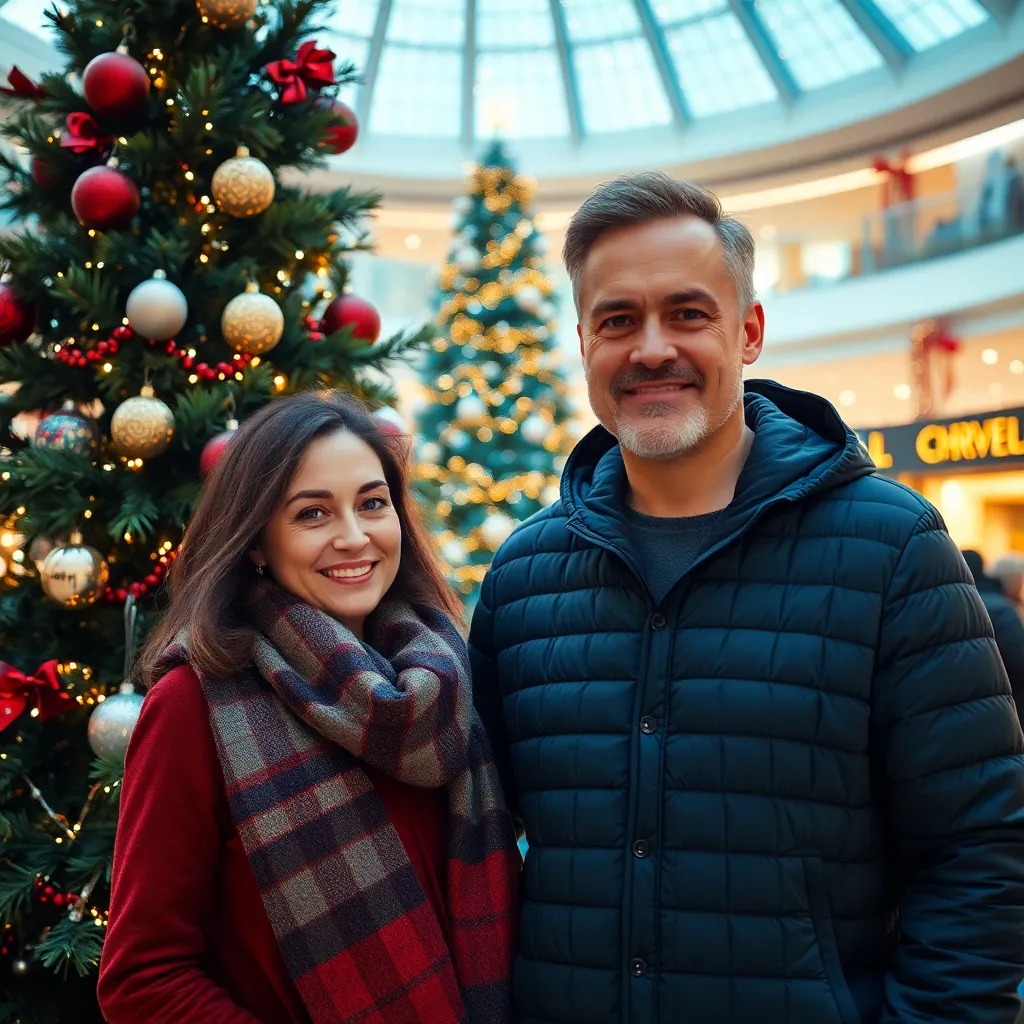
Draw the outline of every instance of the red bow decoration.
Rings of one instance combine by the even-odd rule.
[[[883,202],[886,209],[891,205],[913,201],[915,192],[914,176],[907,168],[909,157],[905,155],[899,159],[890,161],[882,157],[876,158],[873,164],[873,169],[888,176],[883,191]]]
[[[69,707],[73,703],[73,699],[63,686],[57,671],[58,661],[52,660],[40,666],[34,675],[29,675],[0,660],[0,732],[17,719],[30,704],[39,711],[39,721],[45,721]]]
[[[48,96],[47,89],[35,83],[15,66],[13,66],[8,77],[9,86],[0,86],[0,94],[26,99],[41,99]]]
[[[336,54],[328,49],[318,49],[315,41],[311,40],[301,46],[294,61],[286,59],[270,63],[263,69],[269,78],[281,89],[280,101],[284,104],[290,105],[301,102],[306,98],[308,89],[317,91],[334,83],[334,73],[333,64]]]
[[[102,151],[111,147],[113,142],[112,137],[103,135],[96,121],[91,115],[81,112],[76,112],[67,116],[67,130],[61,135],[61,146],[69,149],[74,153],[79,155],[92,151]]]

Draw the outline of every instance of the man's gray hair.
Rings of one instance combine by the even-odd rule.
[[[727,267],[735,285],[741,310],[744,314],[755,298],[753,278],[755,245],[749,229],[734,218],[724,215],[717,195],[697,183],[677,180],[662,172],[647,171],[622,176],[599,186],[572,217],[566,235],[563,251],[563,260],[572,284],[573,296],[578,311],[583,266],[592,247],[605,233],[617,229],[660,220],[690,216],[698,218],[713,226],[722,242]]]
[[[1000,558],[991,569],[991,576],[1003,582],[1007,581],[1015,577],[1024,575],[1024,556],[1012,552]]]

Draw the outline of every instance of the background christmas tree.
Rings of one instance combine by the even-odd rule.
[[[316,384],[342,386],[377,402],[391,397],[381,368],[422,338],[405,336],[374,344],[380,325],[375,309],[344,290],[346,251],[363,244],[362,220],[377,198],[343,190],[312,196],[277,180],[281,168],[310,169],[356,141],[355,117],[333,95],[354,71],[310,41],[329,0],[79,0],[49,14],[68,67],[35,83],[12,72],[3,132],[22,155],[3,159],[9,182],[1,204],[15,217],[15,232],[0,239],[0,259],[11,276],[0,290],[0,659],[0,1022],[99,1021],[92,988],[105,925],[122,753],[141,698],[117,689],[124,677],[125,635],[138,601],[140,637],[199,490],[200,477],[230,440],[232,424],[275,397]]]
[[[528,211],[533,184],[517,174],[502,144],[494,143],[471,174],[466,195],[456,202],[457,229],[448,262],[441,272],[439,322],[445,328],[424,362],[425,405],[417,426],[422,437],[418,471],[422,492],[434,508],[441,524],[439,542],[453,582],[471,606],[494,552],[516,524],[557,499],[558,474],[572,443],[566,385],[558,370],[552,285],[542,270],[546,244]]]

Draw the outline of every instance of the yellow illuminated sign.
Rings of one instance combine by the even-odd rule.
[[[915,447],[917,455],[925,464],[936,465],[947,462],[968,461],[989,458],[1003,458],[1013,456],[1024,456],[1024,442],[1021,438],[1020,422],[1017,416],[996,416],[981,421],[975,420],[955,422],[947,425],[929,424],[922,427],[916,436]]]

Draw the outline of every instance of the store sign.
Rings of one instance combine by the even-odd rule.
[[[934,421],[858,432],[878,470],[888,473],[946,471],[956,468],[993,467],[1024,462],[1024,408],[999,411],[964,419]]]

